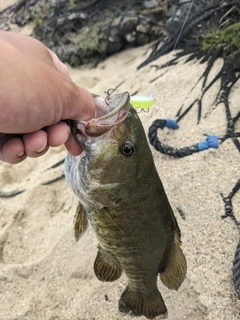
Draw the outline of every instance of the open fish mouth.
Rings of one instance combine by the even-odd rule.
[[[79,120],[80,121],[75,121],[75,125],[78,133],[80,133],[88,137],[95,137],[103,135],[107,131],[114,126],[118,125],[119,123],[123,122],[127,115],[130,107],[130,96],[128,92],[116,94],[108,94],[106,98],[100,97],[94,97],[96,104],[96,113],[99,117],[91,119],[87,121]]]

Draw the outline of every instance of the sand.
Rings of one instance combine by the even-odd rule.
[[[63,165],[51,170],[46,169],[66,156],[65,147],[53,148],[45,155],[37,159],[28,159],[16,166],[0,162],[0,190],[9,191],[17,189],[26,189],[24,193],[8,199],[0,199],[0,319],[47,319],[110,320],[131,319],[118,311],[118,300],[127,283],[125,276],[113,283],[103,283],[97,280],[94,274],[93,265],[97,250],[97,241],[91,227],[76,244],[73,233],[73,220],[77,199],[63,179],[49,185],[41,184],[63,173]],[[239,238],[239,231],[231,218],[221,219],[225,212],[221,194],[227,196],[239,178],[239,152],[229,138],[217,149],[211,149],[180,159],[171,158],[156,151],[151,147],[156,165],[182,232],[183,249],[188,263],[187,277],[178,292],[167,290],[159,280],[159,287],[168,308],[168,320],[234,320],[240,318],[240,303],[235,292],[232,277],[232,266],[234,254]],[[146,130],[156,118],[175,118],[180,107],[186,108],[193,100],[201,95],[201,82],[194,87],[206,66],[195,61],[187,63],[181,62],[175,66],[156,71],[152,66],[164,64],[173,53],[161,58],[137,72],[136,67],[148,56],[151,46],[125,50],[109,58],[93,69],[87,66],[74,69],[69,68],[74,81],[95,93],[99,94],[122,83],[117,92],[127,91],[144,95],[154,92],[156,96],[156,104],[146,113],[141,112],[140,116]],[[179,130],[173,131],[166,129],[158,133],[160,140],[172,146],[183,147],[205,140],[204,134],[212,134],[220,137],[225,134],[227,122],[223,105],[214,105],[214,99],[219,87],[219,82],[206,94],[203,104],[203,118],[197,126],[197,108],[195,107],[181,121]],[[232,115],[236,115],[239,110],[239,82],[230,95],[230,104]],[[233,197],[233,204],[236,217],[240,219],[240,192]],[[218,60],[215,64],[210,76],[211,80],[221,67],[222,61]],[[181,208],[185,215],[185,220],[181,218],[177,208]],[[154,83],[149,81],[161,75]]]

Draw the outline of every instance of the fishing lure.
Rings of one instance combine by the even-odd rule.
[[[147,95],[149,96],[142,96],[134,95],[130,97],[130,101],[131,105],[135,108],[139,108],[146,109],[150,108],[155,102],[156,101],[153,95],[151,94]]]
[[[154,104],[156,100],[154,96],[151,93],[147,96],[140,96],[136,95],[130,96],[130,101],[131,105],[135,108],[148,109]],[[108,104],[108,100],[110,96],[116,89],[115,87],[103,92],[106,94],[105,103]]]

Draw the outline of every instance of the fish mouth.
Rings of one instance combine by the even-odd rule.
[[[102,116],[95,118],[91,119],[87,121],[79,120],[81,121],[75,121],[77,132],[82,134],[88,137],[97,137],[102,135],[114,126],[118,125],[119,123],[123,122],[127,115],[130,107],[130,96],[128,92],[116,94],[108,94],[107,97],[94,97],[96,106],[96,114]]]

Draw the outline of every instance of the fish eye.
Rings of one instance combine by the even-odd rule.
[[[132,143],[127,141],[126,143],[125,141],[125,143],[121,145],[120,150],[123,155],[129,157],[127,156],[132,156],[135,152],[135,148],[133,144]]]

